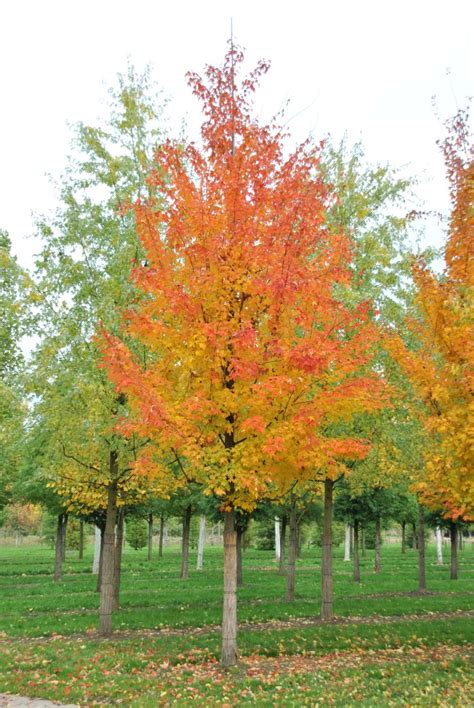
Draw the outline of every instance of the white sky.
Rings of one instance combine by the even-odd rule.
[[[447,196],[442,159],[436,143],[444,131],[432,108],[431,97],[436,95],[442,119],[452,116],[474,92],[474,2],[470,0],[335,0],[331,2],[262,0],[129,0],[0,0],[0,61],[2,101],[0,115],[0,227],[9,231],[22,264],[29,265],[39,243],[24,237],[33,232],[32,212],[46,212],[55,207],[55,191],[45,173],[58,177],[65,164],[71,134],[67,124],[81,120],[94,123],[106,94],[104,84],[114,84],[116,73],[125,70],[128,56],[139,71],[149,62],[154,68],[154,77],[172,100],[171,115],[178,131],[182,117],[195,126],[197,105],[183,78],[187,70],[200,71],[206,63],[220,64],[224,54],[232,16],[235,40],[246,48],[249,69],[259,58],[271,59],[272,67],[257,98],[257,107],[264,118],[272,115],[290,98],[289,116],[297,114],[289,126],[298,140],[312,132],[318,139],[329,132],[338,139],[346,132],[351,141],[362,139],[370,160],[398,165],[421,178],[418,191],[427,209],[446,209]],[[427,239],[439,244],[439,235],[431,224]]]

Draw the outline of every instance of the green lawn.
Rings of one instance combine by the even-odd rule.
[[[53,552],[45,548],[0,548],[0,690],[80,704],[183,705],[196,701],[202,705],[373,705],[468,705],[474,702],[474,690],[469,678],[469,662],[472,657],[472,621],[466,613],[474,606],[474,550],[470,545],[460,552],[460,578],[450,582],[448,565],[437,567],[433,548],[428,550],[428,596],[417,596],[417,554],[410,549],[403,555],[397,547],[383,546],[382,574],[373,574],[371,551],[362,563],[362,583],[353,583],[350,564],[342,562],[342,549],[335,550],[335,613],[345,621],[326,625],[310,622],[318,617],[320,601],[319,550],[304,551],[297,568],[297,600],[293,603],[284,602],[285,578],[279,577],[272,552],[245,551],[244,559],[244,587],[239,592],[239,646],[243,662],[236,669],[223,672],[215,661],[219,654],[218,626],[221,616],[221,549],[206,550],[204,571],[191,570],[189,581],[178,580],[180,558],[177,550],[167,550],[164,557],[147,562],[144,551],[125,550],[122,578],[121,609],[113,619],[118,635],[106,642],[95,635],[99,597],[95,590],[96,577],[90,573],[92,547],[81,562],[72,550],[67,555],[63,582],[52,582]]]

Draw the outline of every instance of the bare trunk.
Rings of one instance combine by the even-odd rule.
[[[327,478],[324,483],[324,511],[323,528],[322,551],[322,595],[321,618],[324,621],[329,621],[333,619],[333,585],[332,562],[332,520],[333,498],[333,490],[334,482]]]
[[[451,548],[450,571],[450,580],[458,580],[458,541],[457,536],[458,532],[457,523],[450,521],[450,542]]]
[[[244,530],[237,525],[236,534],[236,557],[237,571],[236,569],[237,577],[237,587],[243,587],[243,580],[242,557],[242,546],[243,540]]]
[[[116,535],[115,542],[114,567],[114,602],[113,609],[116,610],[120,608],[120,591],[121,571],[122,555],[124,535],[124,513],[123,508],[117,511]]]
[[[64,522],[62,526],[62,539],[61,543],[62,561],[64,563],[66,559],[66,546],[67,524],[67,514],[64,514]]]
[[[351,558],[350,556],[351,536],[351,528],[350,526],[347,522],[345,525],[345,529],[344,552],[344,559],[342,559],[346,562],[350,562]]]
[[[353,548],[353,565],[354,571],[353,576],[355,582],[360,582],[360,574],[359,551],[359,521],[354,519],[353,534],[354,543]]]
[[[426,571],[425,548],[425,527],[424,508],[420,503],[418,506],[418,560],[419,574],[419,593],[426,593]]]
[[[58,582],[62,580],[62,566],[64,559],[65,552],[64,550],[66,538],[67,513],[62,513],[58,515],[57,520],[55,556],[54,581]]]
[[[417,532],[416,525],[414,522],[412,525],[412,532],[413,536],[412,545],[412,549],[415,550],[417,549]]]
[[[274,525],[275,547],[275,556],[277,561],[281,560],[280,559],[281,546],[280,537],[281,536],[280,529],[280,520],[277,516],[274,519]]]
[[[222,636],[221,665],[226,666],[236,665],[237,661],[237,596],[236,592],[237,582],[237,558],[236,539],[237,535],[234,523],[235,511],[224,511],[224,590]]]
[[[297,521],[296,498],[292,495],[289,520],[289,532],[288,555],[287,580],[286,595],[285,599],[288,601],[293,601],[295,594],[295,566],[297,551]]]
[[[302,536],[301,523],[297,523],[296,542],[296,555],[298,559],[301,558],[302,544]]]
[[[280,545],[279,568],[279,575],[285,575],[285,554],[286,538],[287,516],[285,513],[281,518],[280,539]]]
[[[183,519],[182,540],[182,560],[180,578],[183,579],[188,579],[189,575],[189,550],[190,528],[192,512],[192,508],[190,504],[186,509]]]
[[[98,578],[97,576],[96,592],[100,592],[101,588],[102,576],[103,560],[104,552],[105,529],[100,527],[100,546],[99,561]]]
[[[99,573],[100,560],[101,546],[101,532],[99,527],[95,526],[94,551],[93,564],[92,569],[92,573],[96,575]]]
[[[366,533],[365,528],[362,528],[361,533],[361,552],[362,558],[366,559]]]
[[[374,572],[378,573],[381,569],[381,521],[380,516],[377,516],[375,522],[375,549],[374,568]]]
[[[79,526],[79,544],[78,555],[80,560],[82,560],[84,555],[84,523],[81,519]]]
[[[152,557],[153,535],[153,514],[149,512],[148,519],[148,537],[147,560],[151,561]]]
[[[401,525],[402,535],[401,552],[404,553],[406,552],[406,521],[402,521]]]
[[[200,523],[198,543],[197,560],[197,570],[202,570],[203,566],[203,555],[205,542],[206,530],[206,518],[203,514],[200,519]]]
[[[159,546],[158,553],[159,557],[163,557],[163,549],[164,527],[165,521],[163,515],[161,515],[160,518],[159,542]]]
[[[100,622],[99,633],[103,636],[109,636],[112,632],[112,614],[114,605],[115,537],[115,529],[117,510],[117,495],[118,459],[116,451],[111,451],[110,456],[110,479],[108,487],[108,492],[106,522],[104,536],[104,542],[102,554],[101,571],[100,607],[99,610]]]
[[[437,557],[437,565],[443,566],[443,550],[442,546],[443,542],[443,537],[441,528],[438,525],[436,528],[436,535]]]

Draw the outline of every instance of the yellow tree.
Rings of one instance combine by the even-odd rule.
[[[474,150],[469,138],[467,114],[461,111],[450,124],[450,132],[443,146],[450,187],[452,210],[445,252],[446,269],[442,276],[438,278],[420,259],[414,262],[413,275],[417,289],[417,303],[420,316],[409,320],[407,324],[415,345],[408,348],[400,336],[389,334],[386,338],[386,346],[404,372],[421,404],[420,414],[429,437],[425,455],[425,472],[418,486],[421,497],[434,509],[443,509],[444,516],[454,521],[459,518],[472,519],[474,507],[474,480],[472,474],[474,466],[474,183]]]

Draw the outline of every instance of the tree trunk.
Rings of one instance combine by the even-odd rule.
[[[244,530],[237,525],[236,534],[236,557],[237,571],[236,569],[237,577],[237,587],[243,587],[243,580],[242,557],[242,546]]]
[[[161,515],[160,518],[159,542],[159,546],[158,553],[159,557],[163,557],[163,549],[164,527],[165,524],[164,515]]]
[[[381,569],[381,521],[380,516],[377,516],[375,522],[375,549],[374,568],[374,572],[378,573]]]
[[[205,542],[206,530],[206,518],[203,514],[200,519],[200,523],[198,543],[197,560],[197,564],[196,566],[197,570],[202,570],[203,566],[203,555]]]
[[[281,560],[280,559],[281,547],[280,535],[281,537],[280,528],[280,521],[278,517],[274,517],[274,525],[275,547],[275,556],[277,561]]]
[[[286,595],[285,599],[288,601],[293,601],[295,594],[295,566],[297,551],[297,519],[296,500],[295,496],[292,496],[291,503],[289,521],[289,532],[288,555],[287,580]]]
[[[95,526],[94,551],[93,564],[92,569],[92,573],[96,575],[99,573],[100,562],[101,546],[101,531],[99,527]]]
[[[183,519],[182,536],[182,560],[180,578],[183,579],[188,579],[189,575],[189,550],[190,530],[192,511],[191,504],[186,509]]]
[[[351,559],[350,555],[351,535],[351,528],[350,526],[347,522],[345,525],[345,529],[344,552],[344,559],[343,559],[346,563],[346,561],[350,562]]]
[[[66,559],[66,548],[67,526],[67,514],[64,514],[64,522],[62,526],[62,540],[61,544],[62,558],[62,562],[64,563]]]
[[[118,457],[116,451],[110,451],[110,478],[108,486],[108,492],[106,522],[104,534],[104,543],[103,547],[101,568],[102,574],[100,594],[100,607],[99,611],[100,619],[100,623],[99,632],[101,636],[109,636],[112,632],[112,614],[114,603],[114,577],[115,565],[114,561],[115,553],[115,529],[117,510],[117,495]]]
[[[124,513],[123,508],[117,511],[116,535],[115,542],[114,567],[114,600],[113,609],[116,610],[120,608],[120,591],[121,569],[122,556],[124,533]]]
[[[149,512],[148,519],[148,543],[147,556],[147,560],[150,561],[152,560],[153,533],[153,514]]]
[[[359,551],[359,521],[355,518],[353,528],[353,543],[354,541],[353,550],[353,555],[354,571],[353,576],[355,582],[360,582],[360,574]]]
[[[324,483],[324,513],[323,528],[322,551],[322,595],[321,618],[324,621],[329,621],[333,619],[333,585],[332,562],[332,522],[333,492],[334,482],[327,478]]]
[[[296,556],[298,559],[301,558],[302,542],[302,538],[301,523],[297,523],[296,538]]]
[[[366,535],[365,528],[362,528],[361,533],[361,552],[362,558],[366,559]]]
[[[96,588],[96,592],[101,592],[102,572],[103,564],[104,550],[105,532],[105,528],[100,528],[100,543],[99,564],[99,568],[98,572]]]
[[[412,549],[415,550],[417,549],[417,533],[416,524],[414,523],[412,523],[412,530],[413,536],[412,545]]]
[[[451,548],[450,571],[450,580],[458,580],[458,541],[457,537],[458,531],[457,524],[451,520],[450,525],[450,544]]]
[[[55,553],[54,581],[58,582],[62,580],[62,563],[63,565],[65,551],[64,550],[66,538],[67,513],[64,512],[58,515],[57,520],[56,542]]]
[[[401,552],[404,553],[406,552],[406,521],[402,521],[401,525],[402,535]]]
[[[436,535],[437,557],[437,565],[443,566],[443,550],[442,546],[443,542],[443,536],[441,528],[438,525],[436,528]]]
[[[237,596],[236,592],[237,580],[237,558],[236,539],[237,535],[234,524],[235,518],[235,511],[224,511],[224,590],[222,636],[221,664],[224,666],[230,666],[237,663]]]
[[[424,508],[420,503],[418,506],[418,560],[419,572],[419,593],[426,593],[426,571],[425,548],[425,527]]]
[[[79,560],[82,560],[84,555],[84,522],[80,519],[79,526],[79,545],[78,554]]]
[[[462,530],[461,528],[458,528],[458,548],[459,550],[463,550],[464,546],[464,542]]]
[[[285,555],[286,537],[287,517],[286,513],[281,516],[280,541],[280,545],[279,568],[279,575],[285,575]]]

